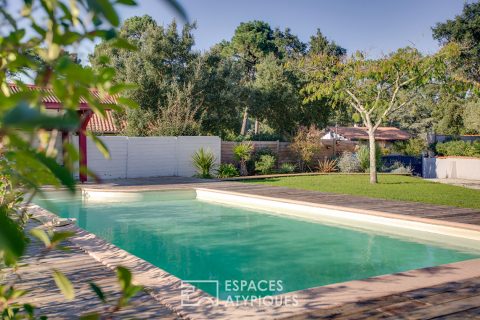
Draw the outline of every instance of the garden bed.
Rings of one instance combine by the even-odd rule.
[[[278,174],[260,175],[256,175],[242,176],[226,178],[222,178],[219,180],[226,181],[231,181],[252,180],[256,180],[273,178],[290,177],[313,176],[337,175],[339,176],[352,175],[368,176],[370,173],[351,173],[333,172],[329,173],[315,172],[305,172],[301,173]],[[411,174],[407,174],[399,173],[398,174],[392,173],[378,173],[378,175],[411,176]]]

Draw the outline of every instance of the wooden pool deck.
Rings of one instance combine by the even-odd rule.
[[[109,294],[115,296],[116,284],[114,272],[96,260],[73,243],[67,242],[71,250],[67,252],[53,252],[41,257],[41,245],[33,243],[24,261],[29,265],[20,269],[22,287],[33,289],[31,293],[23,298],[22,302],[30,302],[38,306],[42,314],[48,314],[50,319],[64,319],[77,318],[81,313],[101,310],[102,306],[88,288],[88,281],[94,281],[106,289]],[[476,226],[480,226],[480,210],[465,209],[406,202],[402,202],[291,189],[287,188],[222,181],[209,181],[187,178],[161,177],[157,178],[112,181],[102,184],[88,184],[81,186],[87,189],[128,191],[141,190],[158,190],[196,188],[205,188],[268,197],[277,198],[366,211],[380,211],[391,214],[433,219]],[[448,281],[441,284],[389,295],[378,298],[333,307],[308,315],[292,317],[299,320],[306,317],[318,319],[480,319],[480,277],[472,277],[458,281]],[[116,314],[114,318],[161,319],[183,318],[174,313],[149,294],[143,292],[134,299],[134,303],[131,307]],[[61,270],[71,279],[77,290],[77,296],[73,301],[65,302],[62,295],[56,287],[48,271],[53,268]],[[10,272],[6,279],[13,276]],[[293,318],[280,316],[277,318]]]

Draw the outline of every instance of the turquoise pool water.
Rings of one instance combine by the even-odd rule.
[[[185,280],[218,280],[220,285],[220,298],[225,299],[233,293],[226,286],[228,282],[244,280],[258,284],[262,280],[281,281],[281,284],[260,292],[258,287],[236,291],[235,294],[265,295],[289,292],[318,286],[465,260],[480,257],[480,252],[447,248],[395,236],[387,236],[374,232],[309,222],[241,208],[213,204],[195,200],[194,192],[150,192],[135,195],[111,202],[67,198],[53,193],[44,198],[37,198],[35,202],[62,217],[76,218],[79,226],[99,236],[121,248]],[[215,294],[213,286],[207,284],[194,284],[211,294]]]

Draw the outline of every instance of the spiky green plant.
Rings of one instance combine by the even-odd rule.
[[[213,169],[215,165],[216,159],[215,155],[209,150],[205,150],[201,148],[193,154],[192,159],[192,163],[194,167],[195,167],[197,171],[197,175],[202,178],[210,178],[212,177],[210,173],[212,169]]]
[[[243,142],[241,143],[236,145],[233,149],[234,156],[235,160],[239,162],[240,164],[240,175],[244,176],[248,175],[247,165],[247,161],[250,160],[253,150],[253,145],[249,142]]]

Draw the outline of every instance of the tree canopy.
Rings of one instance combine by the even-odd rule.
[[[456,66],[463,71],[466,77],[480,83],[480,2],[475,2],[471,3],[465,2],[462,13],[453,19],[438,23],[432,28],[433,35],[434,39],[438,40],[442,45],[453,42],[457,43],[463,47],[460,57],[456,61]]]

